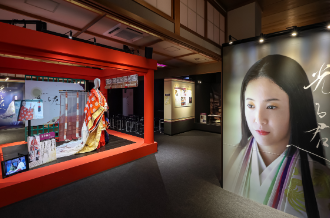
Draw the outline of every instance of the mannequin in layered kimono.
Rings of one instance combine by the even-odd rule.
[[[316,118],[311,88],[305,89],[309,84],[308,78],[302,67],[293,59],[280,55],[270,55],[255,63],[246,74],[242,83],[241,96],[242,139],[226,166],[224,174],[224,189],[228,190],[245,197],[280,210],[298,217],[330,217],[330,173],[325,163],[322,140],[318,131],[319,125]]]
[[[96,78],[94,81],[94,87],[91,91],[89,96],[84,110],[85,116],[84,123],[81,130],[82,134],[81,139],[64,144],[56,148],[56,157],[59,158],[79,153],[86,153],[105,146],[105,135],[106,127],[105,118],[104,114],[108,107],[106,100],[102,93],[98,90],[101,84],[100,79]]]
[[[104,113],[106,112],[108,106],[105,98],[99,90],[101,84],[100,79],[96,78],[94,81],[94,88],[92,89],[86,105],[84,110],[85,114],[85,121],[89,134],[87,140],[83,149],[77,153],[83,153],[91,151],[105,146],[105,134],[106,126]]]

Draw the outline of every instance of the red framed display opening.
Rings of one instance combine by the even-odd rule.
[[[3,23],[0,23],[0,28],[3,30],[0,36],[0,72],[28,75],[73,78],[78,79],[93,80],[96,78],[101,78],[101,85],[100,90],[107,99],[107,91],[105,88],[105,80],[113,77],[137,74],[144,77],[144,139],[136,137],[110,130],[107,131],[113,135],[133,141],[135,143],[125,146],[109,150],[99,153],[32,170],[4,179],[0,178],[0,207],[4,206],[52,189],[134,160],[153,153],[157,152],[157,142],[154,142],[154,72],[157,68],[157,62],[151,59],[147,59],[143,57],[93,45],[69,39],[23,28]],[[1,160],[3,160],[2,151],[3,147],[19,145],[27,142],[16,142],[14,143],[0,145],[0,154]],[[101,68],[102,70],[83,67],[85,66]],[[57,64],[56,62],[66,63],[74,65],[70,65]]]

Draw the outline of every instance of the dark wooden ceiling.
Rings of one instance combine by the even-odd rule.
[[[263,11],[263,16],[268,16],[272,14],[287,10],[288,10],[299,7],[309,4],[317,2],[323,2],[323,4],[330,4],[330,0],[215,0],[227,11],[229,11],[253,2],[258,2],[261,7]]]
[[[243,6],[252,2],[254,2],[254,0],[214,0],[217,1],[227,12],[236,8]]]
[[[330,21],[330,0],[216,0],[227,12],[234,9],[245,5],[254,2],[258,2],[262,10],[262,33],[269,33],[283,30],[288,27],[295,26],[303,26],[321,22],[325,22]]]

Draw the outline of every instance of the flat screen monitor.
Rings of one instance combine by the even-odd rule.
[[[43,119],[43,102],[41,99],[37,99],[35,100],[21,100],[15,101],[15,112],[17,117],[17,121],[22,121],[39,119]]]
[[[29,165],[27,161],[28,159],[28,155],[23,155],[25,156],[22,156],[7,160],[1,162],[2,170],[2,177],[5,178],[16,174],[19,173],[29,170]]]

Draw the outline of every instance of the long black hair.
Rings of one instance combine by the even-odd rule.
[[[248,71],[243,80],[240,95],[241,117],[242,123],[241,127],[242,133],[242,138],[240,142],[240,146],[246,146],[248,140],[252,135],[248,127],[245,115],[245,94],[246,88],[249,82],[258,78],[263,77],[268,78],[280,87],[283,91],[287,93],[289,97],[291,134],[289,143],[311,152],[319,156],[324,157],[322,141],[320,143],[320,133],[316,134],[315,138],[311,142],[314,132],[305,132],[319,127],[316,118],[312,93],[311,89],[303,89],[309,85],[308,78],[303,68],[294,60],[288,57],[280,55],[269,55],[256,62]],[[301,172],[306,210],[308,217],[319,217],[318,209],[312,182],[307,153],[299,148],[299,152],[301,160]],[[324,165],[325,165],[325,160],[314,155],[310,155],[312,159]],[[296,148],[290,145],[288,153],[289,157],[294,155]]]

